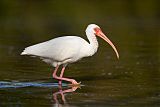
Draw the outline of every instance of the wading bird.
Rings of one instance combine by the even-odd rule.
[[[100,27],[95,24],[89,24],[86,29],[86,34],[89,41],[89,44],[87,41],[80,37],[76,36],[65,36],[52,39],[48,41],[44,42],[34,45],[28,47],[24,49],[21,55],[26,55],[37,56],[45,62],[51,64],[55,69],[53,73],[53,78],[57,79],[59,82],[59,84],[62,84],[62,81],[67,81],[72,83],[72,85],[77,85],[80,83],[77,83],[74,79],[64,78],[63,76],[65,69],[65,68],[67,65],[67,64],[75,62],[81,59],[81,58],[91,56],[97,52],[98,46],[98,42],[96,36],[100,37],[110,44],[111,46],[114,50],[116,54],[118,59],[119,59],[119,55],[115,47],[111,41],[104,35],[100,28]],[[63,65],[60,75],[61,76],[57,76],[57,71],[60,65]]]

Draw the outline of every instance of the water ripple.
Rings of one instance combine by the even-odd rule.
[[[35,82],[12,82],[4,81],[0,81],[0,89],[9,88],[17,88],[30,87],[58,87],[59,86],[58,83],[49,83]],[[67,84],[62,84],[62,86],[67,86]]]

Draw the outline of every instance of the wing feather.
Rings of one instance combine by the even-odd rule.
[[[32,55],[41,57],[48,58],[58,61],[62,61],[66,59],[71,58],[76,55],[77,55],[77,54],[82,46],[88,42],[83,39],[79,37],[75,36],[63,36],[65,37],[60,37],[44,42],[34,45],[30,46],[26,48],[25,49],[21,54],[22,55]]]

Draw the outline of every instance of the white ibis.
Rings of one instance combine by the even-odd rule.
[[[26,55],[37,56],[45,62],[51,64],[55,69],[53,73],[53,78],[57,79],[61,85],[62,81],[67,81],[72,83],[72,85],[80,84],[73,79],[65,78],[63,76],[65,69],[65,68],[67,65],[67,64],[75,62],[81,59],[81,58],[91,56],[97,52],[98,46],[98,42],[96,36],[100,37],[110,44],[111,46],[114,50],[116,54],[118,59],[119,59],[119,55],[118,52],[113,44],[103,33],[100,28],[100,27],[95,24],[89,24],[86,29],[86,34],[89,41],[89,44],[87,41],[80,37],[76,36],[68,36],[60,37],[44,42],[34,45],[28,47],[24,49],[21,55]],[[60,65],[63,65],[60,75],[61,76],[57,76],[57,71]]]

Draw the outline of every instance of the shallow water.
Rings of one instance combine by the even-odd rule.
[[[12,1],[2,0],[0,3],[0,48],[0,107],[42,107],[46,106],[51,107],[100,107],[160,107],[160,52],[159,31],[160,27],[159,14],[159,0],[148,0],[145,2],[138,0],[129,1],[125,0],[107,0],[102,2],[96,1],[75,1],[71,0],[61,2],[61,0],[31,1],[26,1],[28,2],[18,0]],[[67,66],[64,76],[66,77],[73,78],[79,82],[81,82],[81,87],[76,87],[66,86],[70,83],[63,82],[62,87],[58,86],[58,82],[52,78],[52,72],[54,68],[44,63],[40,59],[26,56],[20,56],[20,54],[25,47],[60,36],[68,34],[69,35],[75,34],[86,39],[85,32],[85,28],[90,23],[95,23],[99,25],[107,36],[114,44],[118,50],[121,58],[118,61],[112,48],[98,37],[99,45],[99,50],[93,57],[85,58],[77,62]]]
[[[15,54],[9,54],[10,48],[9,46],[1,46],[1,50],[4,50],[4,52],[8,52],[8,55],[4,54],[1,54],[1,67],[0,69],[1,73],[0,90],[0,94],[1,106],[24,106],[28,107],[41,106],[66,106],[90,106],[88,107],[100,106],[104,107],[109,106],[109,107],[118,106],[134,107],[141,106],[159,106],[160,102],[160,86],[159,79],[159,63],[158,56],[154,55],[150,56],[151,53],[147,53],[143,52],[149,49],[144,46],[139,51],[143,51],[137,54],[131,55],[126,52],[121,52],[121,56],[120,60],[117,60],[112,50],[106,52],[104,48],[100,48],[99,53],[94,56],[89,58],[85,58],[76,63],[69,65],[66,70],[65,75],[67,77],[74,78],[78,81],[81,81],[81,87],[67,87],[67,83],[63,81],[63,87],[59,87],[57,81],[51,78],[52,70],[51,72],[52,67],[42,62],[37,58],[33,58],[26,56],[20,56],[18,52],[20,47],[13,47],[12,53],[16,50],[17,51]]]

